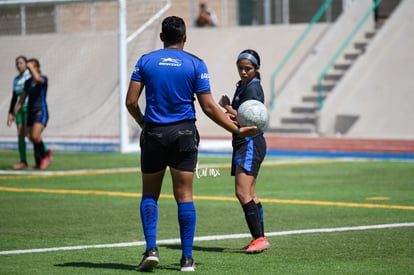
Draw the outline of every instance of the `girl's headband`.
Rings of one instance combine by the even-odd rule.
[[[250,54],[245,52],[246,53],[241,53],[238,57],[237,61],[239,61],[241,59],[247,59],[251,61],[254,65],[259,66],[258,61],[254,56]]]

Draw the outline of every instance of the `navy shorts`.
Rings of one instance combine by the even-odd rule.
[[[27,126],[32,126],[37,122],[42,124],[46,127],[49,117],[47,111],[39,110],[28,110],[27,119]]]
[[[164,169],[168,166],[183,171],[189,171],[194,172],[197,162],[199,139],[199,134],[194,121],[185,121],[177,123],[164,125],[160,124],[156,124],[146,123],[141,135],[140,141],[141,151],[141,169],[143,173],[153,173],[158,172]]]
[[[236,138],[233,142],[233,153],[232,160],[231,175],[234,176],[236,171],[236,166],[242,168],[245,173],[252,176],[257,177],[261,164],[263,161],[266,154],[267,148],[266,142],[262,132],[261,134],[250,138]]]

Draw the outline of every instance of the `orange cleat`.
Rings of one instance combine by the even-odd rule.
[[[15,170],[20,169],[27,168],[28,166],[27,162],[23,161],[18,163],[14,165],[13,164],[13,169],[17,169]]]
[[[245,252],[249,254],[256,253],[260,253],[264,251],[265,250],[269,249],[270,245],[266,237],[258,237],[260,238],[253,239],[250,244],[249,244],[245,250]]]
[[[53,158],[54,151],[50,148],[49,148],[47,152],[47,157],[48,157],[50,162],[52,162]]]
[[[48,156],[45,156],[45,157],[41,159],[40,166],[38,167],[42,170],[43,170],[47,169],[50,164],[50,160]]]

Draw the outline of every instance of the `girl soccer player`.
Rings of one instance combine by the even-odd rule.
[[[253,137],[241,137],[234,134],[232,139],[233,150],[231,175],[235,177],[235,192],[244,212],[246,221],[253,239],[244,249],[246,253],[258,253],[264,251],[270,247],[269,243],[264,234],[263,217],[263,208],[256,194],[256,179],[262,162],[266,154],[267,147],[263,133],[260,129]],[[251,49],[247,49],[240,53],[236,63],[240,79],[237,84],[236,90],[232,101],[225,95],[220,99],[219,103],[229,114],[233,118],[237,117],[237,110],[242,103],[248,100],[257,100],[264,103],[264,93],[260,81],[260,75],[258,71],[260,67],[260,58],[257,52]]]
[[[19,112],[15,115],[14,110],[16,104],[23,92],[25,81],[31,77],[29,70],[27,68],[27,58],[23,55],[16,57],[15,63],[18,74],[13,81],[13,93],[10,105],[7,122],[7,126],[11,126],[14,121],[16,123],[18,139],[18,149],[19,153],[20,161],[13,166],[14,169],[22,169],[27,167],[28,165],[26,157],[26,143],[25,139],[26,135],[27,105],[27,101],[25,101],[21,108]]]
[[[48,78],[41,73],[39,61],[36,59],[29,59],[27,65],[32,77],[25,82],[24,91],[19,101],[16,106],[15,111],[17,113],[19,112],[27,96],[29,95],[27,113],[28,111],[27,124],[28,135],[33,145],[36,165],[32,168],[37,169],[46,169],[49,165],[52,159],[51,150],[47,151],[43,142],[41,135],[47,124],[49,118],[49,114],[46,99],[48,83]]]

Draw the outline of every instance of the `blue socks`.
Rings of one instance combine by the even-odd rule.
[[[157,226],[158,218],[158,207],[156,198],[152,196],[143,196],[141,201],[140,208],[141,219],[145,238],[146,242],[146,251],[152,248],[156,247]]]
[[[193,244],[194,240],[196,221],[196,210],[193,202],[184,202],[177,204],[178,208],[178,217],[182,250],[182,257],[192,257]],[[145,238],[146,242],[146,251],[152,248],[156,247],[157,228],[158,218],[158,211],[157,198],[150,196],[143,196],[141,202],[140,207],[141,219]]]
[[[195,232],[196,218],[196,210],[193,202],[184,202],[182,203],[178,203],[178,217],[180,230],[180,234],[182,250],[182,257],[192,257],[193,244]]]

